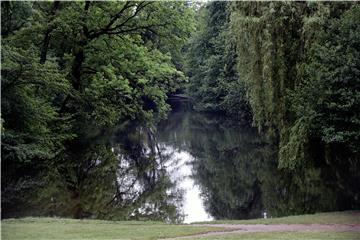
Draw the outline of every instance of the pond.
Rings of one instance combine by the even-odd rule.
[[[277,151],[266,137],[260,135],[257,130],[250,126],[240,125],[238,121],[214,114],[201,113],[192,111],[188,102],[172,102],[172,110],[166,119],[157,126],[157,134],[158,140],[162,147],[172,153],[167,168],[173,181],[177,181],[177,187],[183,189],[183,209],[185,216],[185,222],[204,221],[215,219],[247,219],[263,217],[265,211],[268,217],[341,209],[341,203],[333,199],[339,199],[339,195],[335,190],[333,183],[325,181],[322,177],[322,168],[310,164],[300,171],[290,171],[278,168],[277,159]]]
[[[21,205],[3,201],[6,211],[2,216],[9,217],[34,216],[52,216],[122,220],[156,220],[170,222],[183,222],[187,223],[217,219],[247,219],[263,217],[264,212],[270,217],[327,211],[357,209],[355,204],[359,197],[358,184],[351,189],[343,188],[344,184],[349,185],[346,181],[352,181],[351,176],[345,179],[336,174],[336,170],[323,162],[306,162],[297,170],[279,169],[277,160],[278,152],[275,144],[252,127],[247,125],[241,125],[239,121],[217,114],[195,113],[188,102],[171,102],[172,110],[165,119],[155,126],[153,124],[145,125],[135,121],[126,121],[112,129],[100,128],[95,125],[80,125],[83,134],[78,137],[70,151],[55,165],[50,165],[45,181],[25,183],[35,185],[34,190],[28,191]]]
[[[186,102],[172,102],[172,110],[168,116],[167,120],[162,121],[158,126],[158,140],[162,147],[172,153],[170,163],[167,169],[170,173],[173,180],[179,182],[178,187],[184,190],[183,210],[185,215],[185,223],[211,220],[215,218],[247,218],[260,217],[264,210],[261,203],[258,187],[257,167],[262,159],[261,153],[264,149],[264,142],[252,127],[238,125],[237,121],[214,114],[199,113],[192,111],[190,104]]]

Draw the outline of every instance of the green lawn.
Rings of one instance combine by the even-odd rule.
[[[24,218],[22,219],[9,219],[1,221],[1,239],[6,240],[43,240],[47,239],[70,240],[82,240],[86,239],[93,240],[149,240],[180,236],[190,235],[212,231],[217,231],[223,229],[206,226],[199,227],[188,225],[172,225],[159,222],[123,221],[83,220],[48,218]],[[360,240],[360,233],[336,232],[329,233],[323,232],[304,232],[302,233],[263,233],[229,234],[221,236],[202,237],[204,238],[194,237],[190,239],[195,240],[205,239],[214,240],[218,239],[231,240],[258,240],[262,239],[267,240],[283,240],[287,239],[296,240],[331,240],[335,239],[344,240]],[[282,218],[264,219],[241,221],[214,221],[209,223],[225,223],[254,224],[258,223],[275,224],[281,223],[294,224],[296,223],[301,224],[320,223],[325,224],[333,223],[342,224],[360,224],[360,212],[353,211],[349,212],[344,212],[322,213],[317,214],[286,217]]]
[[[323,233],[317,232],[311,233],[307,232],[305,233],[258,233],[236,234],[230,234],[222,236],[217,236],[198,238],[192,238],[186,240],[245,240],[360,240],[360,233]]]
[[[2,227],[1,240],[38,240],[53,239],[80,240],[87,239],[96,240],[94,239],[103,240],[115,239],[118,240],[135,240],[139,239],[144,240],[149,240],[167,237],[171,237],[187,235],[219,229],[220,228],[206,227],[198,227],[182,225],[171,225],[158,222],[138,222],[134,221],[126,222],[119,221],[83,220],[63,219],[49,218],[26,218],[22,219],[16,219],[2,220]]]
[[[206,224],[219,224],[223,223],[232,224],[310,224],[314,223],[325,224],[360,224],[360,211],[345,211],[343,212],[337,212],[321,213],[292,216],[287,217],[262,219],[246,220],[224,220],[205,222],[200,222]]]

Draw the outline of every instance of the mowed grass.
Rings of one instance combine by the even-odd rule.
[[[156,222],[119,221],[85,220],[64,219],[50,218],[25,218],[21,219],[10,219],[1,221],[1,240],[41,240],[50,239],[82,240],[86,239],[97,240],[139,240],[137,239],[145,240],[160,239],[160,238],[181,236],[219,230],[222,228],[206,227],[197,227],[186,225],[173,225]]]
[[[345,211],[343,212],[335,212],[321,213],[292,216],[278,218],[274,218],[247,220],[223,220],[204,222],[198,222],[204,224],[316,224],[314,223],[321,224],[360,224],[360,211]]]
[[[22,219],[9,219],[1,221],[1,239],[6,240],[50,240],[54,239],[61,240],[133,240],[150,240],[190,235],[223,230],[222,228],[209,226],[175,225],[167,224],[159,222],[127,221],[80,220],[71,219],[49,218],[24,218]],[[333,232],[329,233],[325,232],[272,232],[270,233],[248,233],[240,234],[232,233],[219,236],[193,237],[188,239],[195,240],[202,240],[206,239],[213,240],[288,240],[333,240],[337,239],[342,240],[360,240],[360,232]],[[360,211],[349,211],[343,212],[321,213],[278,218],[235,221],[214,221],[205,223],[249,224],[311,224],[315,223],[324,224],[360,224]]]
[[[221,236],[214,236],[208,237],[210,236],[199,238],[191,238],[186,240],[244,240],[359,240],[360,238],[359,233],[353,233],[333,232],[329,233],[323,232],[313,232],[297,233],[299,232],[293,233],[288,232],[286,233],[256,233],[234,234],[229,234]]]

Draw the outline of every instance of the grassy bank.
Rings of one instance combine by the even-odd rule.
[[[208,226],[177,225],[165,224],[160,222],[120,221],[84,220],[49,218],[24,218],[22,219],[9,219],[1,221],[2,227],[1,239],[6,240],[43,240],[47,239],[51,240],[55,239],[60,240],[82,240],[86,239],[97,240],[150,240],[173,237],[190,235],[212,231],[217,231],[222,229]],[[270,233],[260,233],[230,234],[221,236],[193,237],[192,240],[198,240],[202,239],[217,240],[223,239],[230,240],[260,240],[290,239],[303,240],[307,239],[316,240],[330,240],[335,239],[360,240],[360,234],[355,232],[302,232],[294,233],[284,232],[282,233],[276,232]],[[304,215],[279,218],[238,221],[214,221],[209,223],[251,224],[277,224],[281,223],[290,224],[309,224],[313,223],[328,224],[360,224],[360,211],[353,211],[349,212],[343,212],[323,213],[308,215]]]
[[[360,211],[345,211],[343,212],[335,212],[321,213],[301,215],[284,217],[278,218],[274,218],[247,220],[221,220],[206,222],[198,222],[204,224],[316,224],[314,223],[321,224],[360,224]]]
[[[62,219],[50,218],[26,218],[22,219],[11,219],[2,221],[2,239],[5,240],[30,240],[51,239],[82,240],[86,239],[97,240],[109,240],[107,239],[128,240],[150,240],[168,237],[172,237],[188,235],[216,230],[220,228],[208,227],[197,227],[186,225],[171,225],[158,222],[115,221],[86,220]]]

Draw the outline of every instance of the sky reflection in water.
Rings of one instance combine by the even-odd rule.
[[[209,221],[213,219],[210,215],[206,213],[204,205],[200,195],[200,190],[191,177],[193,173],[193,168],[191,162],[193,158],[188,152],[184,151],[178,151],[174,149],[170,146],[165,146],[169,151],[173,152],[172,159],[167,167],[167,169],[171,175],[173,181],[178,181],[178,187],[184,190],[184,203],[183,209],[185,216],[184,223],[190,223],[200,221]]]

